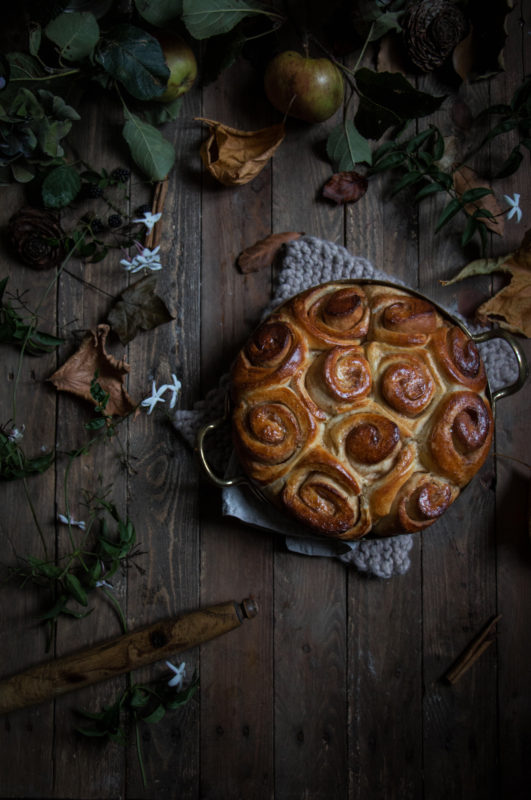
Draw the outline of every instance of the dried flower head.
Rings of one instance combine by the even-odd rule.
[[[65,256],[64,241],[65,234],[60,225],[58,218],[53,212],[31,207],[23,207],[10,218],[8,225],[9,236],[11,244],[18,256],[24,264],[34,269],[43,270],[51,269],[58,266],[63,260]]]

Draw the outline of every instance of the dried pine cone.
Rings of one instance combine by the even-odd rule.
[[[409,56],[412,62],[424,72],[428,72],[440,67],[456,46],[468,34],[468,22],[460,8],[454,3],[447,0],[421,0],[409,6],[405,26],[405,41]]]
[[[9,221],[8,228],[11,244],[23,263],[31,268],[39,270],[46,270],[58,266],[64,258],[65,254],[63,242],[65,235],[55,214],[51,212],[31,207],[24,207],[14,214]]]

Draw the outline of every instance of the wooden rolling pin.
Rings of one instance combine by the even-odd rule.
[[[223,634],[240,626],[244,620],[255,617],[259,609],[253,598],[248,598],[239,603],[231,601],[153,624],[135,632],[117,637],[107,642],[29,669],[0,682],[0,713],[5,713],[24,707],[43,702],[59,695],[170,657]]]

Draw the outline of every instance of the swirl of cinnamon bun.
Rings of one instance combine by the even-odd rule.
[[[255,386],[266,386],[286,380],[298,370],[307,353],[307,347],[297,330],[282,319],[274,317],[262,324],[253,334],[235,361],[231,372],[233,392],[233,396],[237,396],[240,390],[251,388]]]
[[[295,297],[291,305],[294,318],[305,330],[309,337],[311,346],[322,349],[325,345],[352,344],[359,344],[367,334],[370,314],[366,295],[359,286],[342,286],[338,283],[313,288]]]
[[[306,407],[292,390],[286,387],[252,392],[235,407],[233,415],[233,437],[236,450],[242,463],[251,477],[261,483],[268,483],[282,476],[289,467],[293,459],[312,438],[315,432],[315,422]]]
[[[432,340],[434,350],[444,371],[448,377],[472,390],[480,392],[486,387],[487,381],[485,369],[476,344],[457,325],[449,328],[444,327],[435,333]]]
[[[493,421],[491,412],[480,395],[469,391],[458,391],[453,393],[440,404],[436,411],[434,424],[428,439],[429,449],[432,457],[441,472],[460,486],[464,486],[482,465],[488,453],[493,435]]]
[[[338,346],[321,354],[314,360],[305,376],[305,387],[308,394],[317,407],[317,415],[321,417],[318,410],[323,409],[332,414],[341,413],[361,401],[369,395],[372,385],[371,369],[361,347],[353,346],[348,347]]]
[[[426,344],[431,334],[441,325],[441,318],[433,305],[426,300],[409,295],[398,293],[394,293],[376,294],[371,305],[374,322],[370,338],[402,346],[413,346]]]
[[[385,460],[395,451],[400,439],[400,432],[398,427],[393,421],[382,415],[370,412],[351,415],[347,421],[349,431],[345,439],[345,451],[348,458],[357,464],[371,466]]]
[[[397,506],[397,524],[400,531],[407,532],[415,532],[423,529],[433,524],[447,509],[454,501],[459,493],[459,489],[438,477],[427,473],[416,473],[404,486],[399,494]]]
[[[426,365],[418,358],[411,356],[406,356],[400,358],[385,369],[381,381],[381,389],[383,397],[391,408],[409,417],[415,417],[428,407],[435,392],[435,383]]]
[[[344,539],[356,539],[367,533],[371,526],[370,516],[366,503],[360,494],[360,488],[354,476],[325,450],[320,447],[316,447],[300,459],[290,472],[280,496],[282,506],[303,523],[326,535]]]

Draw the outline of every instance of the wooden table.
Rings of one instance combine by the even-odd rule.
[[[72,464],[68,484],[72,514],[82,518],[81,489],[112,485],[112,500],[133,520],[143,552],[141,573],[134,569],[112,581],[131,630],[170,615],[253,594],[260,605],[260,615],[237,630],[184,654],[189,676],[198,669],[201,687],[196,701],[140,732],[148,783],[142,786],[133,733],[127,747],[82,738],[74,732],[76,706],[97,710],[126,685],[122,677],[4,717],[0,723],[0,797],[85,798],[323,799],[528,798],[531,779],[531,605],[528,519],[529,389],[498,404],[495,446],[480,474],[450,511],[414,543],[409,572],[386,581],[365,576],[334,559],[299,556],[287,551],[281,537],[220,519],[219,493],[201,478],[197,463],[162,412],[129,420],[122,435],[132,470],[123,469],[115,448],[99,446]],[[161,248],[164,266],[157,285],[176,311],[175,321],[137,336],[127,348],[130,395],[138,401],[175,372],[183,382],[180,406],[187,409],[213,387],[257,320],[272,291],[272,270],[242,276],[234,264],[239,251],[273,231],[299,230],[338,243],[449,307],[468,311],[494,290],[491,280],[484,277],[443,289],[439,283],[466,263],[454,229],[432,236],[437,204],[428,199],[417,208],[402,195],[389,200],[387,177],[372,180],[366,196],[357,204],[335,207],[319,197],[331,170],[323,156],[323,142],[337,118],[316,127],[289,120],[286,139],[267,168],[251,184],[225,189],[202,171],[198,151],[206,132],[193,117],[204,116],[250,131],[279,120],[265,101],[253,70],[240,62],[211,85],[188,93],[180,118],[165,129],[177,149],[177,165],[170,178]],[[81,444],[90,409],[71,396],[56,392],[46,379],[76,348],[76,334],[105,319],[111,299],[127,282],[115,251],[99,264],[73,262],[41,309],[43,328],[67,335],[59,353],[22,361],[17,397],[17,424],[25,424],[27,450],[56,447],[60,455],[52,469],[26,482],[48,546],[60,553],[66,545],[66,528],[55,521],[64,508],[65,452]],[[2,678],[46,659],[44,630],[34,622],[43,605],[40,594],[8,584],[2,587]],[[530,68],[529,6],[519,1],[510,16],[505,71],[491,81],[462,86],[459,93],[474,109],[507,99]],[[8,566],[17,555],[40,554],[39,539],[21,480],[1,485],[1,561]],[[111,169],[128,161],[116,139],[112,109],[102,103],[88,106],[76,143],[90,164]],[[93,614],[83,621],[60,620],[51,655],[61,655],[121,633],[113,606],[99,596]],[[441,677],[485,622],[496,613],[502,614],[495,643],[455,686],[447,685]],[[507,223],[503,241],[492,241],[492,254],[507,253],[518,245],[531,215],[528,157],[517,175],[499,182],[500,193],[521,193],[522,224]],[[2,246],[2,275],[11,275],[11,288],[28,289],[27,302],[35,304],[51,277],[22,267]],[[2,345],[2,423],[10,417],[18,351]],[[22,203],[19,189],[2,187],[1,223]],[[150,198],[149,187],[132,175],[131,207]],[[166,674],[161,664],[135,673],[135,681]],[[448,131],[447,106],[431,119]]]

